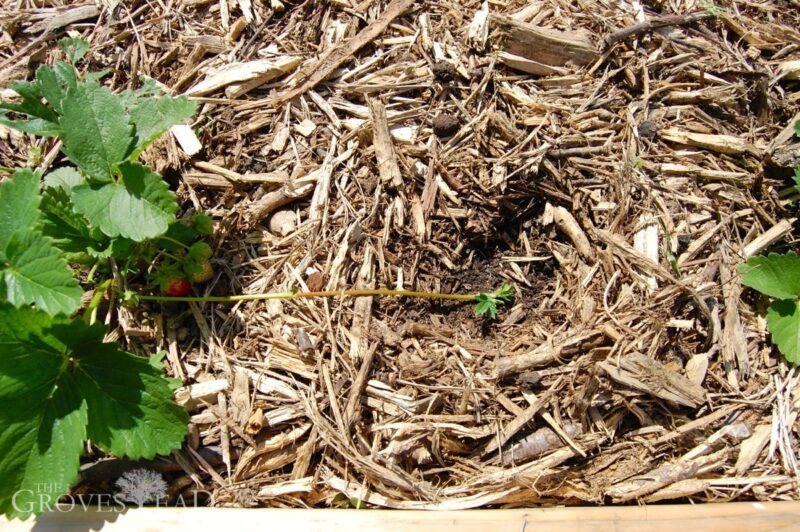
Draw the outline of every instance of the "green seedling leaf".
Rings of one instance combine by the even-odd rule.
[[[77,186],[72,189],[72,198],[76,211],[86,217],[90,224],[100,228],[103,233],[111,237],[121,236],[137,242],[156,237],[165,233],[175,218],[178,207],[174,194],[160,176],[145,166],[135,163],[123,163],[118,166],[122,176],[118,182],[98,183]]]
[[[474,298],[477,302],[475,309],[477,314],[485,316],[490,319],[495,319],[497,316],[497,307],[508,302],[513,298],[514,292],[513,286],[507,283],[503,283],[500,288],[490,293],[480,293]]]
[[[800,120],[799,120],[795,122],[794,127],[796,136],[800,137]]]
[[[504,282],[499,289],[498,289],[491,295],[495,300],[504,302],[504,303],[509,301],[513,298],[514,294],[514,290],[513,285]]]
[[[495,301],[491,299],[488,294],[482,294],[477,295],[477,300],[478,302],[475,309],[477,314],[486,316],[490,319],[495,319],[497,315],[497,305]]]
[[[766,318],[768,328],[772,336],[773,342],[789,363],[796,364],[800,363],[800,306],[796,300],[776,300],[769,307]]]
[[[78,308],[83,292],[59,250],[41,233],[36,231],[14,233],[5,250],[5,265],[2,271],[7,301],[17,307],[34,304],[49,314],[70,314]]]
[[[742,283],[747,286],[753,288],[766,295],[778,299],[792,299],[800,297],[800,258],[794,253],[781,254],[771,253],[767,256],[753,256],[745,263],[739,265],[738,270],[742,277]]]
[[[70,63],[74,65],[76,63],[86,54],[89,48],[89,43],[85,40],[77,38],[65,38],[58,41],[58,46],[67,57]]]
[[[134,129],[119,97],[106,88],[98,85],[84,83],[68,90],[62,104],[63,115],[58,119],[62,130],[60,137],[63,142],[63,150],[72,162],[79,166],[90,179],[96,182],[106,183],[113,180],[117,164],[125,160],[134,142]]]
[[[57,114],[41,101],[42,94],[40,86],[38,84],[27,82],[15,82],[10,84],[10,88],[22,97],[22,102],[18,104],[7,102],[0,103],[0,108],[30,116],[35,118],[39,118],[49,122],[57,122]]]
[[[173,402],[169,383],[149,360],[118,350],[115,344],[102,343],[106,328],[98,324],[90,326],[79,319],[54,318],[30,308],[16,310],[6,304],[0,305],[0,402],[14,407],[0,410],[0,512],[10,517],[26,517],[43,511],[63,494],[76,479],[83,440],[89,438],[107,452],[132,458],[152,458],[157,454],[165,454],[180,445],[187,431],[188,418],[185,411]]]

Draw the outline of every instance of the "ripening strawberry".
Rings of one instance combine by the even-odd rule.
[[[213,268],[209,260],[198,261],[197,266],[200,268],[191,275],[191,281],[197,283],[201,283],[209,281],[214,275]]]
[[[184,278],[170,278],[167,282],[164,292],[167,296],[174,297],[181,297],[189,294],[191,287],[190,282]]]

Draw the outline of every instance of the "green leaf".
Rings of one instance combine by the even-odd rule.
[[[214,230],[213,226],[213,222],[210,216],[204,213],[196,213],[192,218],[192,225],[199,234],[204,235],[209,235],[213,234]]]
[[[136,141],[128,158],[133,161],[141,152],[145,148],[163,133],[172,126],[180,123],[193,116],[197,108],[196,102],[188,100],[185,96],[174,98],[166,96],[160,98],[148,97],[129,97],[128,101],[132,102],[127,107],[131,120],[135,127]]]
[[[81,185],[73,188],[72,197],[76,211],[86,217],[90,224],[99,228],[107,235],[113,237],[122,236],[138,242],[147,239],[156,237],[166,232],[178,209],[174,194],[160,176],[145,166],[134,163],[124,163],[119,166],[122,176],[120,181],[102,184]]]
[[[39,189],[40,179],[35,173],[28,169],[18,169],[11,178],[0,183],[0,257],[2,257],[5,249],[14,234],[21,231],[27,231],[33,229],[37,222],[39,213],[38,208],[40,202]]]
[[[772,337],[774,343],[789,362],[795,364],[800,363],[800,307],[796,300],[777,300],[772,303],[767,312],[767,325]]]
[[[33,304],[53,316],[60,313],[70,314],[76,310],[80,303],[83,292],[59,250],[52,245],[51,241],[38,231],[14,233],[5,249],[6,263],[3,273],[7,301],[17,307]]]
[[[44,178],[45,187],[59,187],[66,191],[70,190],[74,187],[85,183],[85,179],[75,167],[68,166],[59,168],[47,174]]]
[[[504,282],[499,289],[492,293],[492,298],[500,302],[508,302],[513,298],[514,294],[514,290],[513,285]]]
[[[76,63],[85,55],[89,48],[89,43],[85,40],[77,38],[63,38],[58,43],[59,47],[67,57],[72,64]]]
[[[24,121],[18,120],[14,120],[8,117],[6,112],[0,109],[0,125],[26,133],[39,136],[50,137],[56,136],[60,133],[60,129],[57,123],[47,121],[40,119],[31,119]]]
[[[92,342],[91,349],[84,349],[78,356],[76,378],[87,401],[89,409],[88,437],[106,451],[119,456],[125,455],[134,458],[151,458],[158,454],[165,454],[180,446],[187,432],[188,416],[184,410],[173,402],[169,381],[144,358],[120,351],[112,344],[101,343],[105,328],[95,326],[92,333],[87,332],[86,341]]]
[[[799,120],[795,122],[794,127],[796,136],[799,136],[800,138],[800,120]]]
[[[56,136],[60,131],[56,113],[41,102],[42,91],[39,83],[17,82],[11,84],[11,88],[21,96],[23,102],[17,103],[5,101],[0,101],[0,124],[24,132],[42,136]],[[9,110],[29,117],[25,120],[19,119],[12,119],[6,115]]]
[[[24,114],[51,122],[55,122],[58,117],[54,111],[41,102],[42,93],[38,84],[27,82],[15,82],[10,84],[10,88],[22,97],[22,102],[18,104],[10,102],[4,102],[0,103],[0,109],[4,109]]]
[[[64,373],[63,343],[48,337],[45,331],[51,320],[44,314],[28,308],[16,311],[7,305],[0,305],[0,351],[4,354],[0,359],[0,403],[13,406],[0,409],[0,486],[0,514],[24,518],[44,510],[43,505],[53,504],[76,479],[83,440],[86,436],[86,404],[82,399],[71,376]]]
[[[42,197],[42,202],[40,207],[42,232],[46,236],[52,239],[54,244],[59,248],[69,262],[87,262],[89,256],[104,252],[111,247],[112,240],[98,230],[93,230],[85,218],[76,212],[66,191],[61,187],[54,186],[44,190]],[[45,181],[54,174],[52,173],[45,177]]]
[[[794,173],[793,177],[795,184],[795,188],[799,193],[800,191],[800,167],[794,169]]]
[[[65,89],[53,70],[45,65],[41,65],[36,72],[36,80],[43,95],[47,101],[53,108],[56,112],[61,113],[61,103],[65,95]]]
[[[753,256],[745,263],[739,265],[738,270],[742,277],[742,284],[755,289],[768,296],[780,299],[793,299],[800,296],[800,258],[794,253],[781,254],[771,253],[767,256]]]
[[[95,84],[84,83],[68,90],[62,104],[62,115],[59,120],[64,153],[92,179],[102,183],[112,181],[117,163],[124,161],[134,140],[133,128],[118,96],[114,94],[106,88]]]
[[[14,407],[0,408],[0,513],[23,518],[43,510],[41,503],[53,503],[76,479],[83,440],[88,437],[108,452],[133,458],[151,458],[158,453],[166,453],[180,445],[187,431],[187,413],[172,401],[170,383],[149,360],[118,350],[115,344],[103,343],[105,328],[98,324],[89,326],[80,319],[53,318],[31,308],[15,309],[6,304],[0,304],[0,387],[0,403]]]
[[[478,302],[475,307],[476,313],[480,315],[484,315],[489,318],[492,319],[496,318],[497,312],[497,306],[495,301],[489,297],[489,295],[484,293],[480,293],[476,298]]]

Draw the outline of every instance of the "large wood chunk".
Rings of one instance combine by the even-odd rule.
[[[506,53],[545,65],[556,66],[563,66],[569,64],[580,66],[592,63],[599,57],[599,53],[587,32],[583,30],[567,31],[561,31],[549,28],[544,28],[531,24],[518,21],[504,16],[492,14],[489,19],[490,23],[492,43]]]

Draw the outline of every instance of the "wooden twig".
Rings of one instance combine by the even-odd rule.
[[[714,15],[704,12],[685,15],[672,15],[653,18],[645,21],[616,31],[605,38],[606,47],[609,47],[623,40],[646,33],[658,28],[669,26],[680,26],[689,24],[712,17]]]

